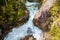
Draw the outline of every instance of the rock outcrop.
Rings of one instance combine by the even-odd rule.
[[[48,30],[49,30],[48,24],[50,23],[46,21],[51,15],[49,13],[50,8],[51,8],[56,1],[57,0],[43,0],[43,3],[40,9],[36,14],[34,17],[34,24],[43,30],[43,31]]]

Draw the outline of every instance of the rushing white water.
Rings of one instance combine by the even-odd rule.
[[[30,16],[28,21],[26,21],[28,22],[23,25],[17,28],[13,28],[11,33],[10,31],[8,34],[4,39],[5,40],[19,40],[24,37],[28,35],[33,35],[35,39],[36,37],[36,40],[41,40],[39,39],[42,34],[42,31],[37,27],[33,25],[33,19],[35,14],[38,10],[38,6],[37,5],[39,4],[34,2],[34,3],[27,2],[26,4],[27,8],[30,12]]]

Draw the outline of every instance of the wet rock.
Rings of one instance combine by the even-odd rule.
[[[29,34],[33,34],[34,33],[31,28],[28,28],[27,33]]]
[[[48,25],[47,27],[48,24],[46,20],[49,16],[46,15],[50,15],[48,13],[44,14],[46,13],[42,13],[40,17],[37,19],[34,18],[34,24],[44,31],[49,30]]]
[[[30,35],[26,36],[27,37],[20,39],[23,40],[37,40],[31,35]]]

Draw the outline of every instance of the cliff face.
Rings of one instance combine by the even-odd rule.
[[[43,31],[48,30],[49,30],[48,24],[50,24],[50,20],[48,19],[51,17],[51,13],[50,15],[49,11],[52,7],[57,1],[55,0],[43,0],[43,3],[40,9],[36,14],[34,18],[34,24],[43,30]]]
[[[43,2],[43,3],[40,9],[36,14],[34,18],[34,24],[44,31],[44,33],[42,39],[45,40],[60,40],[60,2],[59,4],[60,0],[52,0],[48,1],[50,0],[46,0],[44,1]],[[50,5],[49,6],[49,4],[50,4]],[[47,31],[49,32],[46,32]]]

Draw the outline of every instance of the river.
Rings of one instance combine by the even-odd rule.
[[[18,27],[19,28],[13,28],[11,32],[8,33],[4,39],[5,40],[19,40],[24,37],[28,35],[33,35],[35,39],[36,37],[36,40],[41,40],[38,38],[40,38],[43,32],[42,31],[42,30],[37,27],[33,25],[33,20],[34,16],[38,10],[38,4],[40,3],[32,2],[27,2],[25,3],[27,7],[27,9],[28,9],[30,13],[29,16],[30,16],[28,21],[24,24],[23,25]]]

